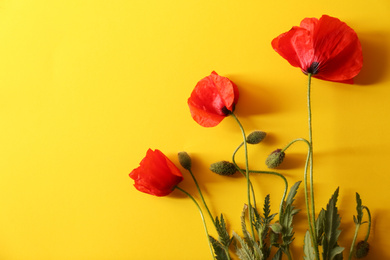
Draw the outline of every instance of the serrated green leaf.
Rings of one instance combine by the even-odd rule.
[[[286,201],[286,205],[292,205],[293,201],[298,189],[301,182],[300,180],[299,182],[295,183],[291,188]]]
[[[265,197],[263,211],[264,219],[268,219],[270,212],[270,196],[269,194]]]
[[[244,239],[247,243],[251,243],[251,240],[249,232],[247,231],[246,224],[246,212],[248,208],[249,207],[245,204],[244,206],[240,217],[241,221],[241,225],[242,231],[244,235]]]
[[[307,260],[315,260],[315,255],[314,248],[313,248],[311,239],[309,231],[307,231],[305,235],[304,242],[304,255],[305,253],[304,259]]]
[[[232,240],[233,239],[231,239],[226,227],[226,223],[224,219],[222,213],[221,216],[220,221],[217,216],[215,221],[216,227],[217,232],[219,236],[219,242],[226,247],[229,247]]]
[[[334,260],[343,260],[343,254],[341,253],[337,255],[334,257]]]
[[[323,260],[332,260],[335,255],[333,249],[338,247],[337,242],[339,236],[342,230],[338,230],[340,223],[340,217],[338,214],[338,210],[336,206],[337,201],[339,193],[339,188],[337,188],[335,192],[330,199],[325,212],[325,220],[323,246]]]
[[[335,247],[331,250],[329,259],[332,260],[334,259],[336,255],[338,255],[342,253],[344,249],[345,248],[337,246]]]
[[[358,221],[354,223],[358,224],[361,224],[363,216],[363,210],[362,201],[359,194],[357,193],[356,192],[356,197],[357,207],[356,205],[357,214],[356,221]],[[355,221],[355,217],[354,215],[354,219]]]
[[[324,233],[325,219],[325,211],[326,210],[322,209],[321,210],[316,221],[317,240],[318,245],[322,245],[322,238]]]
[[[212,246],[214,250],[214,255],[215,253],[216,260],[228,260],[228,258],[226,254],[222,244],[217,240],[214,237],[210,236],[209,237],[209,238],[211,242]]]
[[[297,189],[298,189],[301,182],[296,182],[291,188],[285,204],[284,206],[284,210],[281,212],[281,216],[279,218],[280,224],[283,226],[282,235],[283,246],[286,247],[290,244],[291,244],[294,239],[293,236],[294,236],[293,227],[293,217],[300,211],[291,204],[294,202],[294,198],[297,193]]]
[[[240,237],[237,233],[233,232],[233,237],[240,243],[240,247],[236,247],[236,253],[238,257],[242,260],[259,260],[262,258],[256,258],[254,253],[253,251],[248,245],[245,240]]]

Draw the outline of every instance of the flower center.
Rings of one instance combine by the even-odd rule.
[[[313,75],[314,75],[318,73],[319,67],[319,62],[313,62],[307,70],[306,70],[309,75],[309,73]]]
[[[231,113],[230,109],[229,111],[225,105],[221,110],[222,113],[226,116],[230,114]]]

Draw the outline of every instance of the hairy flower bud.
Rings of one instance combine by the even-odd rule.
[[[364,241],[361,241],[357,244],[355,252],[355,257],[358,258],[365,258],[363,257],[367,256],[369,250],[369,246],[368,242]]]
[[[285,153],[280,149],[276,149],[278,150],[273,151],[268,157],[265,162],[268,168],[275,168],[279,166],[282,163],[285,156]]]
[[[227,161],[219,161],[221,162],[217,162],[210,165],[210,169],[211,171],[220,175],[229,176],[233,175],[237,170],[234,164]]]
[[[278,234],[281,233],[283,228],[281,224],[277,223],[273,223],[275,224],[270,225],[270,227],[273,232]]]
[[[265,138],[266,134],[265,132],[261,131],[254,131],[248,135],[247,138],[247,143],[252,144],[257,144],[259,143]]]
[[[184,151],[180,152],[179,151],[178,156],[179,162],[183,168],[187,170],[191,170],[192,163],[191,160],[190,156]]]

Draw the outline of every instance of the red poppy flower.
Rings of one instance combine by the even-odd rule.
[[[135,181],[134,185],[136,189],[142,192],[157,196],[165,196],[171,193],[177,184],[179,184],[183,179],[182,175],[180,171],[161,151],[157,150],[153,151],[149,149],[144,159],[140,162],[140,166],[132,171],[129,175]]]
[[[239,94],[237,86],[231,81],[228,78],[220,76],[214,71],[210,75],[199,81],[195,87],[188,101],[189,108],[192,116],[195,121],[202,126],[207,127],[212,127],[217,125],[227,116],[234,111],[234,107],[238,100]]]
[[[357,35],[354,30],[345,23],[336,18],[324,15],[320,19],[312,18],[306,18],[302,20],[300,27],[294,26],[291,30],[276,37],[272,42],[272,47],[294,67],[299,67],[306,74],[310,73],[317,78],[330,81],[348,83],[353,84],[353,78],[361,71],[363,61],[361,45]]]

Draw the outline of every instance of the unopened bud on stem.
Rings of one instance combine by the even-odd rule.
[[[190,156],[185,152],[183,151],[181,152],[179,152],[178,155],[179,162],[183,168],[187,170],[191,170],[192,163],[191,160]]]
[[[282,163],[285,156],[285,154],[281,149],[277,149],[270,154],[266,160],[266,164],[268,168],[275,168],[279,166]]]
[[[247,143],[250,144],[257,144],[259,143],[265,138],[266,134],[265,132],[261,131],[255,131],[251,133],[247,136]]]
[[[369,246],[368,242],[364,241],[360,241],[357,245],[356,247],[355,256],[357,258],[365,258],[363,257],[367,256],[369,250]]]
[[[210,165],[210,169],[211,171],[220,175],[229,176],[233,175],[237,170],[234,164],[227,161],[219,161],[221,162],[217,162]]]

